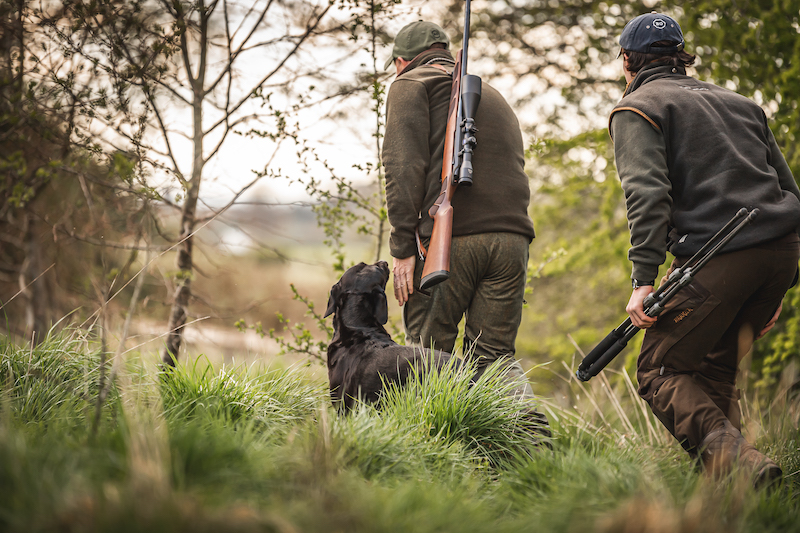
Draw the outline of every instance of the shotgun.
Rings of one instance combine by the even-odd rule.
[[[477,142],[476,137],[475,116],[481,96],[481,80],[478,76],[467,74],[467,59],[471,5],[470,0],[466,0],[463,44],[451,77],[453,77],[445,138],[441,179],[441,192],[427,214],[434,220],[432,233],[427,252],[424,252],[425,260],[420,287],[428,289],[449,278],[453,215],[451,201],[458,185],[471,186],[473,181],[472,155]]]
[[[730,221],[681,267],[674,270],[656,291],[647,296],[643,303],[646,315],[653,317],[660,315],[668,301],[692,281],[695,274],[747,225],[753,222],[759,213],[757,208],[752,210],[742,207]],[[583,359],[576,372],[578,379],[585,382],[595,376],[604,368],[620,353],[640,329],[631,323],[630,317],[612,331]]]

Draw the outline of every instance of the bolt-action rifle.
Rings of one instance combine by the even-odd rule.
[[[695,274],[748,224],[752,222],[758,214],[758,209],[750,210],[742,207],[737,214],[693,256],[681,267],[673,271],[657,290],[646,297],[643,304],[646,316],[656,317],[663,311],[667,302],[684,287],[691,283]],[[577,377],[584,382],[595,376],[615,358],[640,329],[633,325],[630,317],[612,331],[583,359],[576,372]]]
[[[463,44],[452,74],[453,78],[444,147],[440,194],[428,213],[434,220],[433,230],[427,252],[421,249],[425,261],[421,282],[421,289],[427,289],[449,278],[453,215],[451,200],[458,186],[471,186],[473,182],[472,154],[477,142],[476,137],[475,116],[481,96],[481,80],[478,76],[467,74],[467,57],[469,37],[470,13],[470,0],[466,0]]]

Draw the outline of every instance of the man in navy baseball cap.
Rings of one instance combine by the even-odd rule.
[[[654,12],[641,15],[631,20],[625,27],[620,38],[621,54],[623,50],[635,52],[657,54],[671,54],[683,50],[685,43],[680,26],[674,19],[664,14]]]
[[[757,488],[778,484],[783,476],[780,466],[749,443],[742,434],[742,416],[736,384],[739,361],[778,321],[785,293],[797,281],[800,252],[800,190],[760,107],[744,96],[686,74],[696,58],[684,50],[684,38],[677,21],[663,14],[651,13],[636,17],[625,26],[620,39],[623,73],[628,86],[609,119],[617,170],[625,197],[631,246],[627,255],[631,263],[632,294],[626,309],[633,325],[646,330],[637,364],[638,392],[662,424],[692,457],[699,459],[708,474],[722,479],[734,470],[748,474]],[[673,268],[685,265],[741,207],[758,208],[758,219],[724,247],[724,253],[714,256],[658,317],[648,316],[643,301],[654,292],[654,284],[668,251],[675,257]]]

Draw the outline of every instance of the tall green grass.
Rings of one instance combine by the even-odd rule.
[[[744,407],[757,445],[774,456],[787,474],[786,483],[773,493],[754,492],[743,476],[734,474],[720,482],[709,482],[642,406],[627,375],[605,375],[587,384],[576,383],[564,368],[564,400],[540,399],[539,408],[548,412],[554,436],[544,447],[507,390],[500,368],[492,368],[472,385],[470,369],[448,368],[412,380],[403,388],[389,386],[379,406],[361,405],[346,418],[333,411],[326,383],[313,380],[300,368],[279,370],[259,367],[214,368],[204,357],[165,372],[134,358],[117,364],[117,377],[100,410],[100,423],[93,429],[100,384],[100,355],[84,333],[75,331],[51,337],[34,349],[0,341],[0,531],[367,531],[728,532],[796,531],[799,523],[800,405],[789,381],[775,399],[749,398]]]

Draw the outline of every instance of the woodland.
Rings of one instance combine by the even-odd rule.
[[[381,150],[386,93],[394,75],[382,69],[397,30],[422,16],[441,25],[460,49],[464,2],[404,0],[0,0],[0,502],[0,529],[8,531],[653,531],[794,531],[800,521],[800,286],[788,291],[779,323],[743,360],[740,384],[747,436],[781,464],[787,479],[778,491],[757,494],[736,474],[720,485],[709,482],[636,397],[634,367],[640,336],[592,383],[578,383],[573,373],[584,354],[623,320],[631,282],[624,198],[616,173],[606,117],[625,89],[617,40],[627,20],[655,9],[679,20],[696,63],[690,74],[746,95],[762,106],[795,177],[800,175],[800,1],[476,0],[472,3],[470,69],[504,93],[522,124],[536,238],[531,245],[528,289],[516,351],[554,428],[552,447],[533,448],[514,432],[513,406],[490,392],[499,386],[494,374],[467,393],[469,379],[453,368],[388,395],[380,411],[366,405],[346,420],[330,408],[324,365],[331,320],[322,318],[330,287],[348,266],[390,259]],[[400,309],[390,301],[390,332],[403,343]]]

